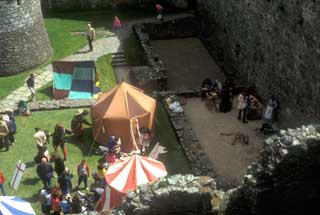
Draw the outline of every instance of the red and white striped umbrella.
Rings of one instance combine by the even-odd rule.
[[[107,173],[105,177],[108,185],[118,191],[125,194],[128,191],[137,188],[139,185],[154,181],[160,177],[166,176],[167,172],[165,167],[163,163],[148,157],[143,157],[138,155],[134,155],[118,161],[117,161],[108,168]]]
[[[117,206],[121,206],[123,200],[129,190],[136,189],[139,185],[148,183],[156,180],[160,177],[166,176],[167,172],[164,164],[158,161],[151,158],[138,156],[139,155],[135,155],[119,160],[114,163],[108,168],[107,173],[105,177],[107,185],[105,190],[102,195],[97,208],[100,211],[107,211],[112,208]]]

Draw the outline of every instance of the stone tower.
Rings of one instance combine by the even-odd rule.
[[[40,3],[40,0],[0,0],[0,76],[6,76],[16,74],[39,65],[49,59],[52,53],[52,49],[48,37],[44,24]]]

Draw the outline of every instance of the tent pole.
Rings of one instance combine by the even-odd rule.
[[[101,122],[98,128],[98,130],[96,134],[90,147],[90,149],[88,155],[88,156],[92,156],[91,155],[93,148],[95,142],[98,135],[100,131],[103,120],[101,120]]]

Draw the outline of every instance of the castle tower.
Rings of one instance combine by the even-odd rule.
[[[40,0],[0,0],[0,76],[4,76],[16,74],[39,65],[47,61],[50,57],[52,53],[52,49],[48,37],[44,24],[40,3]]]

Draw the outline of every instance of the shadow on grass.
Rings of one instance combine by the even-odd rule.
[[[53,98],[53,83],[51,82],[48,83],[36,91],[36,99],[37,101],[42,100],[46,100],[50,99],[49,100]]]
[[[93,139],[91,135],[92,133],[92,128],[90,127],[88,127],[84,129],[84,133],[83,137],[78,137],[75,135],[66,136],[65,139],[65,141],[76,146],[81,150],[82,154],[82,156],[88,156],[90,151],[91,147],[95,148],[95,143],[93,146]]]
[[[40,180],[39,178],[27,178],[21,182],[23,183],[21,184],[32,186],[38,183]]]
[[[38,193],[36,193],[31,196],[25,198],[23,199],[31,203],[35,203],[39,201],[39,197]]]
[[[34,166],[35,166],[35,162],[33,161],[32,161],[25,163],[26,167],[26,168],[30,168]]]

